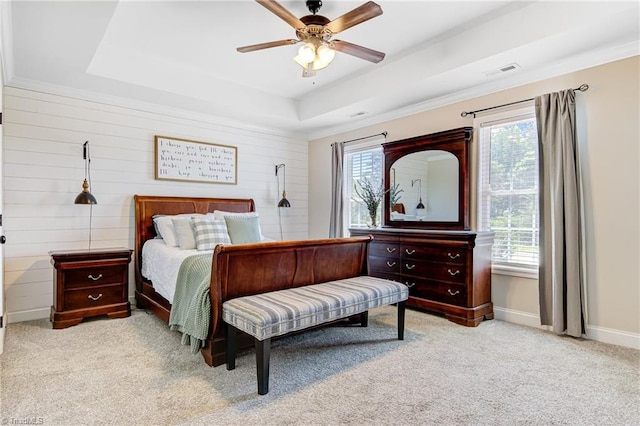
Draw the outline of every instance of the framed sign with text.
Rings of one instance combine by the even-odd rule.
[[[226,184],[237,184],[237,147],[189,140],[155,135],[155,179]]]

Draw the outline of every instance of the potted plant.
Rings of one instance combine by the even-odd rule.
[[[354,191],[358,198],[360,198],[355,200],[364,204],[368,211],[371,221],[370,227],[377,227],[377,211],[379,207],[385,191],[383,184],[375,185],[369,179],[365,178],[364,179],[354,181]]]

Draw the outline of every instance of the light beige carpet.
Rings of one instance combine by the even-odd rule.
[[[9,324],[1,365],[0,419],[6,424],[80,425],[89,424],[142,425],[331,425],[344,424],[405,425],[640,425],[640,351],[554,335],[540,330],[497,321],[486,321],[476,328],[458,326],[438,316],[408,310],[405,341],[396,340],[395,307],[372,310],[368,327],[333,327],[313,331],[275,341],[272,346],[270,392],[265,396],[257,396],[254,351],[240,353],[235,371],[227,371],[224,366],[211,368],[179,342],[181,337],[149,313],[135,310],[130,318],[113,320],[92,320],[67,329],[53,330],[48,320]]]

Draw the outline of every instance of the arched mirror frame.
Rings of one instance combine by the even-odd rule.
[[[471,140],[473,128],[468,126],[460,128],[383,144],[385,171],[384,179],[386,192],[384,198],[384,227],[403,228],[457,230],[469,230],[470,179],[469,181],[470,153],[469,144]],[[391,169],[395,161],[409,154],[428,150],[440,150],[450,152],[458,159],[459,186],[458,191],[458,221],[404,221],[390,220],[390,196],[389,187],[391,180]]]

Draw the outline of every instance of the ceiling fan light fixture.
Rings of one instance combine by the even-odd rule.
[[[315,47],[312,43],[308,42],[299,48],[298,52],[298,56],[302,62],[306,64],[306,63],[313,62],[316,56],[316,51]]]
[[[326,64],[325,66],[331,63],[335,57],[335,51],[328,46],[323,44],[318,47],[316,60],[318,61]]]

